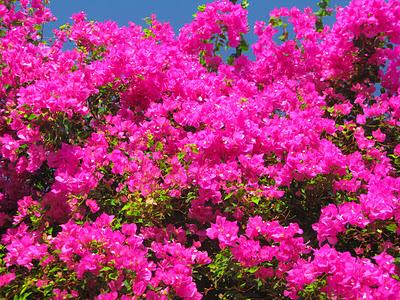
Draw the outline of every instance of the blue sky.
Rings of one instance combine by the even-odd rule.
[[[213,1],[201,0],[51,0],[50,7],[58,20],[54,23],[45,27],[45,36],[48,37],[52,28],[56,28],[70,21],[70,16],[76,12],[85,11],[89,19],[98,21],[111,20],[115,21],[122,26],[127,25],[129,21],[133,22],[140,25],[144,25],[144,18],[149,16],[153,13],[157,15],[158,20],[170,23],[176,32],[186,23],[191,22],[193,13],[196,13],[198,5]],[[268,21],[269,17],[269,12],[273,9],[279,7],[291,7],[295,6],[299,8],[311,7],[316,10],[318,0],[249,0],[250,4],[248,8],[249,12],[249,21],[251,32],[256,20],[261,20]],[[349,3],[349,0],[331,0],[330,7],[345,6]],[[246,38],[251,43],[255,43],[256,37],[251,33]],[[327,22],[332,23],[333,19]]]
[[[197,6],[212,1],[196,0],[51,0],[50,6],[58,21],[53,25],[57,27],[69,21],[69,17],[74,13],[85,11],[90,19],[101,21],[104,20],[113,20],[117,22],[121,25],[127,25],[130,20],[138,24],[143,24],[143,19],[153,13],[157,14],[158,20],[170,22],[176,32],[184,24],[191,21],[192,15],[197,11]],[[316,8],[317,0],[250,0],[249,13],[249,19],[251,28],[255,20],[268,20],[269,11],[277,7],[291,7],[296,6],[300,8],[309,7]],[[331,0],[331,7],[348,5],[349,0]]]

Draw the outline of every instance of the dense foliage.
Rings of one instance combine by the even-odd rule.
[[[399,299],[400,293],[400,45],[400,0],[353,0],[346,8],[330,9],[326,0],[319,2],[319,11],[282,8],[272,11],[269,21],[258,21],[253,28],[259,40],[251,47],[255,59],[246,56],[249,47],[244,37],[248,30],[246,2],[221,0],[200,7],[193,20],[176,35],[168,24],[161,23],[154,17],[148,18],[146,29],[133,24],[120,28],[116,23],[88,21],[83,13],[74,15],[71,22],[54,31],[54,39],[43,39],[43,25],[55,19],[41,0],[0,0],[0,297],[8,299],[88,299]],[[323,17],[334,13],[337,17],[333,26],[325,26]]]

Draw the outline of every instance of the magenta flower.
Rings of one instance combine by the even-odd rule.
[[[2,287],[9,284],[10,283],[14,280],[15,280],[16,277],[14,273],[5,273],[7,274],[0,275],[0,287]]]
[[[207,236],[211,239],[218,239],[221,248],[223,249],[228,246],[233,246],[238,237],[237,235],[239,230],[239,228],[236,221],[234,222],[227,221],[225,217],[217,216],[216,223],[211,225],[211,227],[207,229]]]

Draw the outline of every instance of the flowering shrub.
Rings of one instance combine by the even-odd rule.
[[[400,295],[400,58],[400,2],[396,0],[354,0],[346,7],[336,9],[336,23],[324,27],[323,17],[333,13],[325,0],[319,1],[320,11],[281,8],[272,11],[269,21],[258,21],[253,28],[259,40],[252,47],[254,59],[246,57],[247,2],[220,0],[200,7],[192,22],[175,35],[170,26],[151,16],[145,29],[132,23],[120,28],[116,23],[88,21],[83,12],[72,16],[72,22],[54,31],[54,39],[43,40],[42,25],[55,20],[50,10],[39,0],[0,0],[0,297],[8,299],[174,299],[398,299]],[[226,49],[229,55],[221,55],[221,49]]]

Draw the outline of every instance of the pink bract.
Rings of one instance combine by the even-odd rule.
[[[41,28],[55,19],[44,0],[5,0],[0,6],[0,298],[9,299],[176,299],[318,299],[399,299],[400,291],[400,0],[353,0],[346,6],[333,10],[320,1],[320,9],[278,8],[253,25],[257,41],[248,46],[245,35],[249,32],[247,1],[219,0],[201,6],[193,19],[176,34],[168,23],[159,22],[153,14],[144,28],[133,23],[121,28],[113,21],[90,21],[83,12],[73,15],[70,22],[55,30],[51,41],[42,36]],[[337,20],[331,26],[323,25],[323,17],[334,13]],[[254,55],[245,55],[249,47]]]

